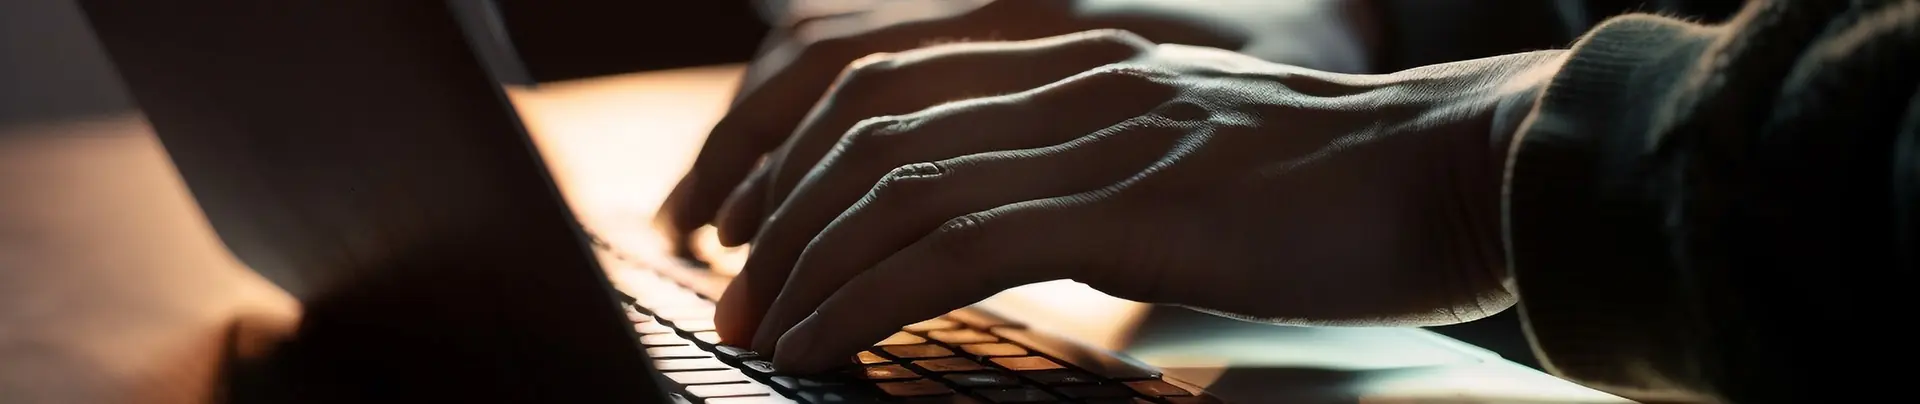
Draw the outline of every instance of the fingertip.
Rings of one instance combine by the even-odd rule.
[[[761,203],[751,201],[761,198],[744,198],[737,195],[724,204],[720,214],[716,219],[716,234],[721,245],[728,247],[737,247],[750,241],[758,231],[761,222],[759,214]]]
[[[721,246],[729,248],[739,247],[748,243],[751,239],[749,235],[753,232],[734,230],[726,230],[730,227],[722,225],[717,233],[718,241]]]
[[[776,330],[772,327],[768,327],[767,320],[763,317],[754,334],[753,340],[754,344],[753,349],[764,354],[778,354],[780,347],[780,341],[787,330]]]
[[[716,304],[714,323],[716,330],[725,344],[738,347],[748,347],[752,345],[757,326],[761,319],[755,313],[755,307],[761,306],[751,301],[751,294],[747,292],[746,273],[736,276]]]
[[[802,374],[816,373],[827,369],[815,358],[820,356],[817,351],[817,334],[818,312],[802,320],[796,326],[779,337],[775,351],[773,355],[775,368],[787,372]]]
[[[758,231],[766,211],[765,183],[768,174],[766,166],[762,165],[733,189],[719,208],[715,221],[718,237],[722,245],[729,247],[736,247],[747,243]]]

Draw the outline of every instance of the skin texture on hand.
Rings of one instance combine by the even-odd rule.
[[[1490,268],[1503,266],[1498,231],[1500,152],[1490,145],[1496,107],[1524,87],[1527,73],[1558,61],[1558,53],[1544,52],[1439,65],[1386,75],[1337,74],[1272,63],[1218,49],[1151,43],[1122,31],[1099,31],[1020,42],[954,44],[868,58],[840,78],[788,144],[772,171],[804,173],[776,181],[771,213],[758,231],[746,267],[721,301],[717,320],[725,339],[774,355],[777,367],[804,372],[841,364],[849,354],[910,323],[943,314],[1017,285],[1068,278],[1126,299],[1200,307],[1241,317],[1293,324],[1348,325],[1432,325],[1467,321],[1503,310],[1514,302]],[[914,97],[919,84],[942,81],[956,71],[1025,73],[1079,60],[1102,60],[1093,67],[1037,87],[878,116],[857,105]]]
[[[795,152],[790,140],[802,130],[846,130],[854,121],[816,121],[822,109],[857,110],[868,116],[904,114],[952,100],[1027,90],[1117,60],[1099,53],[1066,55],[1030,66],[981,74],[968,64],[952,64],[941,81],[923,80],[912,83],[912,91],[892,91],[893,99],[872,99],[864,103],[816,103],[840,77],[863,65],[855,60],[877,52],[900,52],[942,42],[1033,39],[1101,28],[1129,30],[1157,43],[1178,43],[1240,50],[1272,60],[1321,69],[1358,72],[1367,68],[1367,42],[1376,37],[1363,19],[1368,0],[1236,0],[1195,4],[1185,0],[889,0],[864,10],[823,10],[795,15],[771,33],[762,52],[748,68],[732,110],[711,132],[695,163],[663,203],[655,224],[674,241],[679,256],[693,257],[685,238],[703,224],[715,224],[725,245],[746,243],[777,205],[768,199],[779,197],[805,170],[755,166],[757,162]]]

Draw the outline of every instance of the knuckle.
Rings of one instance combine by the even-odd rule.
[[[935,177],[943,174],[945,169],[941,164],[934,162],[921,162],[897,167],[887,174],[886,178],[897,180],[909,180]]]
[[[1162,81],[1168,75],[1156,69],[1129,63],[1114,63],[1095,68],[1081,75],[1078,81],[1085,85],[1096,86],[1125,86],[1145,88],[1164,88],[1169,86]]]
[[[928,245],[930,252],[939,258],[953,262],[966,262],[974,258],[984,240],[987,226],[991,225],[991,216],[984,212],[979,212],[952,218],[935,230],[931,236],[933,242]]]
[[[861,163],[883,160],[892,154],[897,145],[897,134],[903,130],[903,119],[893,116],[882,116],[863,120],[856,124],[844,134],[837,146],[837,153],[854,162]]]
[[[898,65],[896,57],[893,53],[882,52],[870,54],[851,61],[842,70],[838,78],[836,87],[833,91],[837,96],[852,93],[867,93],[888,87],[887,82]]]
[[[854,124],[844,135],[843,142],[870,143],[876,142],[900,131],[905,119],[897,116],[880,116],[864,119]]]
[[[938,163],[924,162],[897,167],[881,178],[870,192],[870,199],[890,203],[899,203],[912,204],[932,198],[937,188],[936,180],[943,172],[943,168]]]
[[[848,63],[843,74],[851,76],[870,76],[884,73],[890,70],[895,66],[896,54],[891,52],[876,52],[855,59]]]
[[[1117,58],[1131,57],[1146,53],[1155,46],[1152,42],[1130,31],[1119,29],[1097,29],[1079,33],[1069,44],[1085,49],[1098,56]]]

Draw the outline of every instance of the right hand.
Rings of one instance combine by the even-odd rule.
[[[1027,53],[1051,51],[1038,46],[1024,53],[945,59],[916,70],[942,78],[908,83],[874,79],[862,81],[887,86],[912,85],[912,91],[885,91],[894,97],[875,98],[847,97],[851,102],[815,104],[838,79],[855,70],[847,66],[857,58],[876,53],[905,51],[938,41],[971,40],[1025,40],[1101,28],[1125,29],[1154,42],[1239,49],[1259,35],[1280,36],[1279,31],[1261,35],[1246,28],[1251,25],[1225,9],[1247,10],[1253,3],[1196,12],[1146,1],[1051,0],[992,1],[976,0],[891,0],[857,13],[798,18],[774,30],[768,40],[768,48],[749,66],[730,112],[713,128],[693,166],[664,202],[655,222],[668,235],[682,257],[693,257],[685,238],[695,229],[712,222],[718,225],[722,243],[731,246],[747,242],[772,207],[765,202],[797,181],[806,172],[754,168],[763,155],[775,159],[790,152],[817,156],[824,151],[794,149],[829,145],[783,145],[798,127],[827,131],[845,131],[861,118],[909,113],[956,99],[1023,91],[1132,56],[1131,52],[1060,52],[1044,58],[1024,57]],[[1289,7],[1289,12],[1306,15],[1308,7]],[[846,117],[835,121],[814,121],[817,116]],[[1009,59],[1030,60],[1030,65],[1020,66]]]
[[[784,197],[758,234],[742,271],[719,300],[714,321],[724,341],[770,355],[782,371],[809,372],[844,363],[847,356],[907,324],[933,317],[1022,284],[1067,278],[1134,301],[1185,305],[1279,323],[1327,325],[1436,325],[1466,321],[1500,311],[1515,300],[1505,289],[1498,217],[1506,146],[1497,118],[1502,105],[1530,98],[1558,64],[1557,52],[1531,53],[1432,66],[1388,75],[1342,75],[1270,63],[1225,50],[1174,45],[1151,45],[1123,33],[1097,31],[1051,39],[981,44],[969,54],[935,46],[880,59],[825,98],[828,102],[878,98],[908,86],[862,86],[863,77],[940,80],[936,74],[914,74],[913,68],[1007,52],[984,72],[1020,71],[1058,54],[1095,51],[1135,55],[1029,91],[957,101],[902,115],[868,118],[851,131],[801,131],[794,144],[827,144],[825,155],[790,155],[777,166],[807,173]]]

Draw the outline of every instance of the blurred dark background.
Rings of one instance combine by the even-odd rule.
[[[768,29],[750,2],[735,0],[686,1],[682,2],[597,0],[573,1],[532,0],[496,0],[511,40],[532,79],[539,82],[554,81],[644,70],[738,62],[749,59]]]
[[[81,116],[105,114],[130,110],[133,106],[95,38],[72,0],[0,0],[0,126],[59,120]],[[1,136],[18,131],[0,131]]]
[[[674,2],[615,0],[495,0],[507,35],[532,81],[545,82],[645,70],[747,61],[767,29],[751,2],[722,0]],[[71,119],[129,111],[134,107],[73,0],[0,0],[0,127]]]

